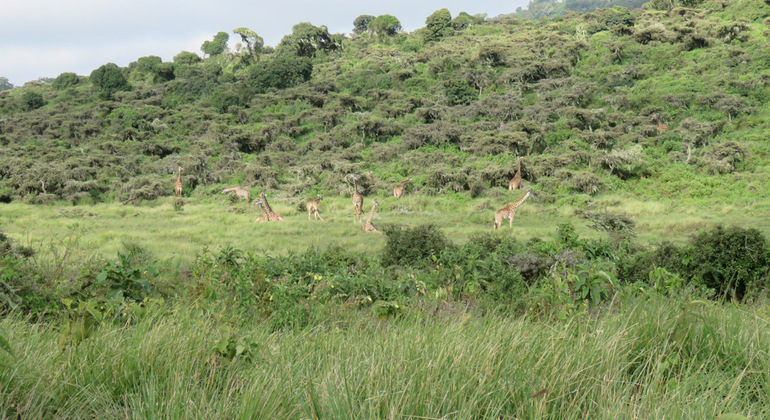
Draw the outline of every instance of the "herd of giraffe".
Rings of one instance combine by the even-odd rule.
[[[528,191],[523,197],[496,211],[494,217],[494,229],[499,229],[503,220],[508,218],[511,229],[517,208],[528,198],[533,195]],[[262,212],[262,217],[257,217],[256,222],[263,222],[284,221],[283,217],[273,211],[264,192],[252,203]],[[351,196],[354,212],[354,221],[361,222],[363,210],[364,196],[358,191],[358,177],[354,174],[349,175],[353,185]],[[309,200],[306,205],[309,220],[313,217],[317,220],[323,221],[319,209],[319,205],[324,196],[319,194],[316,199]],[[380,205],[377,201],[373,200],[371,210],[363,225],[362,230],[366,232],[379,232],[378,228],[372,222],[376,208]],[[521,164],[521,157],[517,157],[517,171],[509,183],[508,190],[513,191],[520,189],[522,185]],[[238,185],[223,189],[222,194],[234,193],[238,196],[243,198],[250,204],[250,190]],[[411,183],[412,177],[399,183],[393,190],[393,196],[399,199],[404,195],[407,184]],[[174,188],[176,197],[182,197],[183,187],[181,176],[182,169],[180,165],[177,172],[177,178]],[[374,182],[373,173],[369,171],[368,176],[372,185]]]

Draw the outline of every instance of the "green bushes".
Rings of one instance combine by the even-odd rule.
[[[449,246],[449,242],[436,225],[423,225],[412,228],[404,226],[386,225],[382,228],[387,238],[382,264],[386,266],[395,265],[423,266]]]

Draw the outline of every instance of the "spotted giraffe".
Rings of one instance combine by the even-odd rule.
[[[525,200],[531,196],[531,192],[528,191],[523,197],[516,201],[510,203],[504,207],[496,211],[494,219],[494,229],[499,229],[503,220],[505,219],[509,219],[509,227],[513,228],[512,227],[512,223],[517,209]]]

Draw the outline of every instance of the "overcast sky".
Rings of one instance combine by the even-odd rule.
[[[109,61],[123,67],[143,56],[156,55],[169,62],[181,51],[200,52],[200,45],[221,30],[230,33],[230,47],[240,38],[231,31],[239,27],[249,27],[263,37],[266,45],[275,46],[285,34],[289,34],[296,23],[309,22],[316,26],[327,25],[331,33],[351,33],[355,17],[364,14],[374,15],[389,14],[397,16],[406,32],[425,26],[425,18],[440,8],[448,8],[454,18],[462,10],[471,14],[485,13],[490,17],[515,12],[517,7],[526,7],[530,0],[394,0],[375,2],[344,0],[311,1],[307,0],[280,0],[274,1],[238,0],[4,0],[0,13],[0,74],[16,86],[41,77],[55,77],[64,72],[86,75]]]

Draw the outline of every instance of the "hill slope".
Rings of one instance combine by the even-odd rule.
[[[572,14],[538,22],[506,18],[465,24],[440,33],[426,27],[413,33],[391,36],[366,33],[349,40],[308,24],[298,24],[277,48],[254,59],[231,51],[200,60],[192,53],[181,53],[173,63],[161,63],[157,57],[144,57],[118,72],[127,80],[126,90],[104,87],[109,64],[85,78],[63,73],[51,84],[40,83],[0,93],[0,201],[65,199],[77,203],[172,195],[176,168],[181,165],[188,194],[214,194],[222,184],[238,183],[258,191],[271,188],[289,195],[316,193],[345,194],[349,189],[347,174],[373,172],[374,186],[365,181],[363,188],[391,189],[398,181],[412,177],[411,192],[430,195],[453,191],[477,196],[505,187],[515,172],[516,157],[521,155],[525,188],[535,189],[543,202],[585,202],[590,196],[610,191],[645,198],[687,200],[748,205],[767,195],[767,147],[770,49],[766,48],[770,7],[763,1],[744,0],[729,3],[705,2],[700,7],[653,10],[602,9],[586,15]]]

